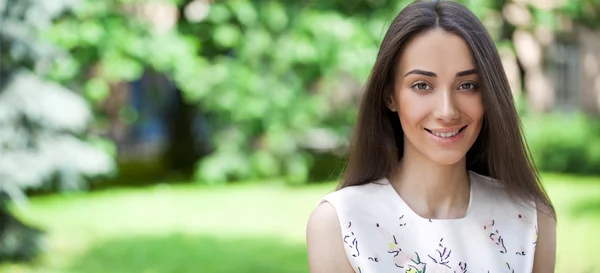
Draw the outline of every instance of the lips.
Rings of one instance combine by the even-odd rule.
[[[450,138],[457,135],[458,134],[464,130],[468,125],[466,125],[458,129],[450,131],[446,129],[429,129],[425,128],[425,130],[429,132],[430,134],[443,138]]]

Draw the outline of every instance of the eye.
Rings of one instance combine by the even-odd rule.
[[[426,83],[422,82],[419,82],[412,85],[411,88],[421,91],[429,90],[433,89]]]
[[[465,82],[467,83],[462,83],[459,87],[460,91],[461,90],[473,91],[478,89],[478,85],[476,83],[472,82]]]

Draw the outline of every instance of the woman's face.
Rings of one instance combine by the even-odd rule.
[[[468,45],[461,37],[441,29],[433,29],[417,36],[408,43],[399,59],[393,93],[387,104],[390,109],[398,113],[405,138],[404,143],[404,156],[422,155],[437,163],[447,165],[456,163],[463,159],[480,132],[484,111],[481,92],[479,88],[479,80]]]

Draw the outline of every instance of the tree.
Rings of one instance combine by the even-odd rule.
[[[88,134],[87,129],[93,117],[87,103],[81,96],[46,78],[49,65],[55,58],[68,54],[41,38],[39,34],[51,25],[53,19],[77,2],[71,1],[15,0],[2,0],[0,4],[0,32],[1,52],[0,75],[2,81],[0,85],[0,163],[0,247],[0,261],[4,259],[27,259],[33,257],[38,248],[40,231],[25,224],[9,213],[7,203],[9,199],[18,204],[25,201],[25,190],[46,187],[54,185],[64,190],[81,188],[85,178],[109,174],[115,169],[112,156],[100,147],[105,142]]]
[[[196,172],[198,180],[216,183],[239,179],[282,177],[295,184],[308,181],[310,169],[314,167],[315,151],[335,152],[344,150],[354,122],[359,95],[374,60],[378,45],[391,19],[411,0],[346,1],[335,0],[319,1],[219,1],[197,0],[131,1],[99,1],[84,0],[68,15],[61,17],[53,26],[49,36],[75,57],[56,68],[65,79],[77,79],[84,82],[86,97],[93,102],[105,100],[111,82],[136,80],[148,68],[168,76],[180,92],[182,100],[187,106],[194,106],[210,117],[208,127],[216,150],[198,162]],[[514,2],[505,0],[461,0],[484,22],[501,49],[517,64],[512,39],[516,27],[506,22],[505,8]],[[571,14],[575,20],[579,14],[587,14],[586,21],[594,21],[595,10],[581,7],[597,7],[595,0],[558,3],[554,10],[540,10],[522,1],[518,4],[535,11],[534,25],[545,25],[553,12]],[[87,66],[99,64],[102,72],[90,79],[85,78]]]

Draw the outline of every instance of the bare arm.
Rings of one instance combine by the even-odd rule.
[[[555,269],[556,247],[556,222],[554,218],[538,210],[538,233],[537,244],[534,259],[533,273],[553,273]]]
[[[310,273],[347,273],[354,272],[345,254],[341,232],[341,227],[339,223],[337,214],[334,208],[330,203],[324,202],[315,209],[308,220],[306,235],[307,239],[308,256]]]

